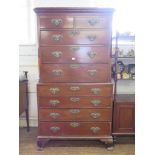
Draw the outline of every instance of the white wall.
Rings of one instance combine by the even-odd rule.
[[[37,7],[94,7],[98,5],[100,2],[101,4],[101,0],[59,0],[61,1],[53,0],[34,0],[34,6]],[[104,6],[107,7],[110,2],[111,4],[110,0],[102,0]]]

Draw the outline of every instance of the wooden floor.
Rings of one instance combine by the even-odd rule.
[[[20,135],[19,142],[19,155],[135,155],[135,148],[134,141],[132,140],[129,141],[129,144],[119,144],[115,144],[113,151],[107,151],[105,148],[104,144],[98,141],[52,141],[47,145],[49,146],[45,147],[43,151],[38,151],[37,148],[36,143],[37,129],[35,128],[31,128],[29,133],[27,133],[25,128],[20,128],[20,130],[19,137]]]

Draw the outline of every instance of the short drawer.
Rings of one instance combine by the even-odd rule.
[[[110,65],[108,64],[41,64],[40,67],[40,81],[43,82],[110,82],[111,80],[111,76]]]
[[[78,108],[70,109],[44,109],[40,108],[39,111],[39,120],[42,121],[112,121],[112,110],[111,108],[101,109],[76,109]]]
[[[77,122],[39,122],[39,135],[48,136],[59,136],[63,137],[72,136],[78,136],[82,137],[91,136],[97,137],[95,136],[109,136],[111,133],[111,122]]]
[[[108,84],[100,83],[66,83],[53,83],[41,84],[41,83],[37,85],[37,93],[39,97],[45,97],[62,96],[105,96],[112,96],[113,91],[113,87],[112,83],[106,83]]]
[[[73,28],[73,24],[74,18],[71,16],[70,16],[55,15],[54,17],[54,15],[52,16],[48,15],[50,16],[39,16],[39,18],[40,28],[43,29],[54,28],[52,29],[63,28]]]
[[[39,52],[41,56],[41,62],[44,63],[109,63],[110,61],[110,46],[73,46],[53,46],[51,47],[41,47],[39,48]]]
[[[111,24],[109,18],[111,17],[104,15],[106,16],[79,16],[75,17],[76,27],[77,28],[103,28],[101,29],[105,28],[108,28],[110,25]]]
[[[52,31],[40,31],[40,45],[43,46],[60,45],[80,44],[88,44],[90,45],[99,44],[101,45],[110,43],[111,36],[107,30],[73,30],[56,30]]]
[[[42,108],[106,108],[104,107],[109,108],[107,107],[111,108],[112,106],[112,97],[108,97],[94,96],[87,96],[89,97],[83,96],[76,96],[64,97],[60,96],[62,97],[39,97],[38,100],[38,106]]]

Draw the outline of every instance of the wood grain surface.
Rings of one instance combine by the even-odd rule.
[[[40,47],[39,50],[40,55],[41,63],[109,63],[110,59],[109,54],[110,56],[110,46],[105,46],[101,45],[103,46],[56,46],[44,47]]]
[[[92,95],[99,96],[112,96],[112,84],[110,83],[105,84],[101,83],[40,83],[37,85],[38,95],[38,96],[43,97],[61,96],[94,96]],[[52,91],[55,90],[54,92]]]
[[[110,68],[108,64],[70,64],[42,64],[40,67],[40,81],[45,82],[111,82],[111,71],[108,69]]]

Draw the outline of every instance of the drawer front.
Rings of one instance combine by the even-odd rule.
[[[78,16],[80,17],[75,17],[76,25],[75,23],[77,29],[78,28],[102,28],[102,29],[104,28],[108,28],[110,25],[110,21],[108,16]]]
[[[111,74],[109,64],[42,64],[40,67],[40,81],[43,82],[110,82],[111,78]]]
[[[94,83],[86,83],[82,84],[76,83],[51,83],[49,84],[41,84],[37,85],[38,91],[38,96],[43,97],[61,96],[94,96],[112,96],[113,89],[112,84]]]
[[[58,45],[62,45],[79,44],[92,44],[90,45],[97,44],[108,44],[110,40],[110,36],[108,31],[104,30],[70,30],[56,30],[54,31],[41,31],[40,34],[40,45],[43,46]]]
[[[112,107],[112,97],[108,97],[94,96],[96,97],[90,96],[86,97],[82,96],[72,96],[68,97],[39,97],[38,102],[39,107],[46,108],[99,108]]]
[[[40,108],[39,111],[39,120],[42,121],[76,121],[74,120],[83,121],[111,121],[112,117],[112,110],[111,108],[103,109],[71,109],[44,109]]]
[[[46,29],[53,28],[51,29],[68,28],[91,28],[89,29],[98,28],[108,28],[110,26],[110,22],[109,17],[105,15],[106,16],[73,16],[55,15],[50,15],[46,16],[41,15],[40,17],[39,15],[39,21],[41,30],[42,29]]]
[[[39,51],[41,55],[41,62],[44,63],[109,63],[110,59],[110,54],[109,47],[107,46],[97,46],[93,47],[89,46],[54,46],[50,47],[40,47]]]
[[[73,28],[73,24],[74,18],[71,16],[66,16],[56,15],[54,16],[41,16],[39,17],[40,27],[42,29],[55,28],[53,29],[62,28]]]
[[[65,136],[63,137],[70,136],[85,136],[83,137],[90,136],[107,136],[111,134],[111,122],[97,122],[99,123],[93,122],[94,123],[88,122],[40,122],[39,125],[39,135],[50,136]]]

